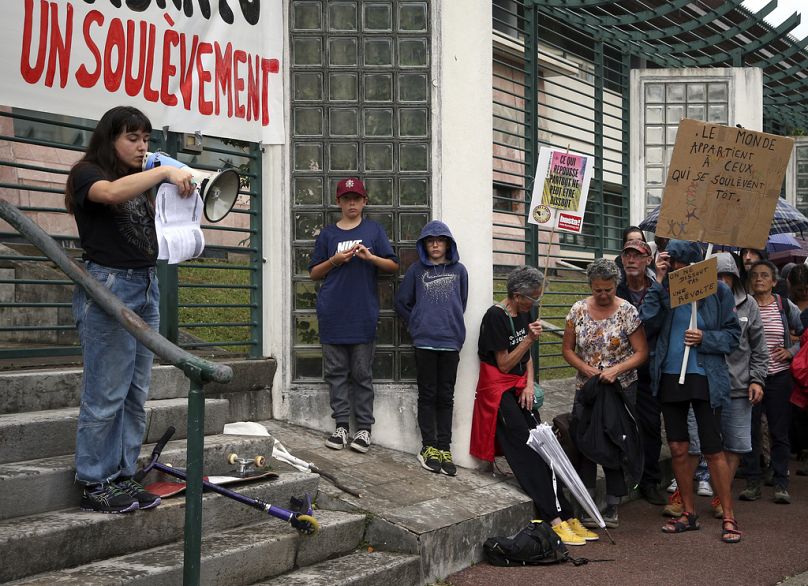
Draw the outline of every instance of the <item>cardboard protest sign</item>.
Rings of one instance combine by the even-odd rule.
[[[0,21],[0,44],[4,50],[0,65],[0,105],[93,119],[115,105],[136,106],[148,116],[156,130],[167,125],[171,130],[274,144],[287,142],[284,127],[284,85],[283,70],[284,32],[287,25],[281,0],[172,2],[144,0],[112,1],[77,0],[37,1],[3,1],[3,17]]]
[[[530,212],[528,218],[530,223],[549,228],[581,234],[589,186],[594,168],[594,157],[565,150],[557,150],[541,146],[532,196]]]
[[[718,287],[717,268],[717,258],[713,257],[706,260],[669,273],[668,276],[669,280],[670,302],[672,308],[706,298],[716,292]]]
[[[733,127],[722,126],[683,118],[679,125],[676,142],[669,167],[656,233],[664,237],[741,247],[764,248],[793,144],[790,138]]]

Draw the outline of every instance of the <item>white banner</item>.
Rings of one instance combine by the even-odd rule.
[[[532,195],[528,221],[543,227],[575,233],[582,232],[589,186],[594,170],[594,156],[567,151],[542,146],[540,150]]]
[[[183,0],[181,10],[170,0],[4,0],[0,24],[0,42],[4,51],[0,64],[0,105],[94,119],[115,105],[136,106],[148,116],[156,130],[167,125],[172,132],[192,132],[275,145],[285,141],[283,113],[283,25],[282,0]]]

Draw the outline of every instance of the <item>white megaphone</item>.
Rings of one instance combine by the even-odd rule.
[[[147,152],[143,164],[143,171],[164,165],[187,169],[192,175],[204,203],[203,208],[206,219],[211,222],[219,222],[230,212],[235,204],[240,189],[240,177],[237,171],[230,169],[216,172],[195,169],[159,151],[153,153]]]

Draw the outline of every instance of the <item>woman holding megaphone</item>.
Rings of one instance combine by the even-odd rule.
[[[86,153],[71,169],[66,182],[65,205],[76,221],[86,270],[154,329],[159,328],[159,292],[155,268],[158,252],[154,206],[149,190],[162,182],[174,183],[182,196],[190,196],[195,189],[189,169],[166,166],[141,171],[151,132],[151,123],[143,113],[133,107],[119,106],[106,112],[93,132]],[[81,509],[106,513],[120,513],[155,507],[160,503],[159,497],[147,492],[133,478],[145,428],[145,403],[149,391],[153,354],[90,298],[82,287],[76,286],[73,300],[73,311],[82,345],[84,368],[76,447],[76,481],[83,486]]]

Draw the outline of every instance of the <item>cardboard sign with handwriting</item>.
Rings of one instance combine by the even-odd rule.
[[[767,240],[775,208],[793,146],[793,139],[781,136],[687,119],[680,122],[666,181],[662,204],[655,234],[671,238],[733,246],[763,249]]]
[[[669,273],[669,280],[670,302],[672,308],[706,298],[716,292],[718,287],[717,270],[717,258],[713,257],[706,260]]]

